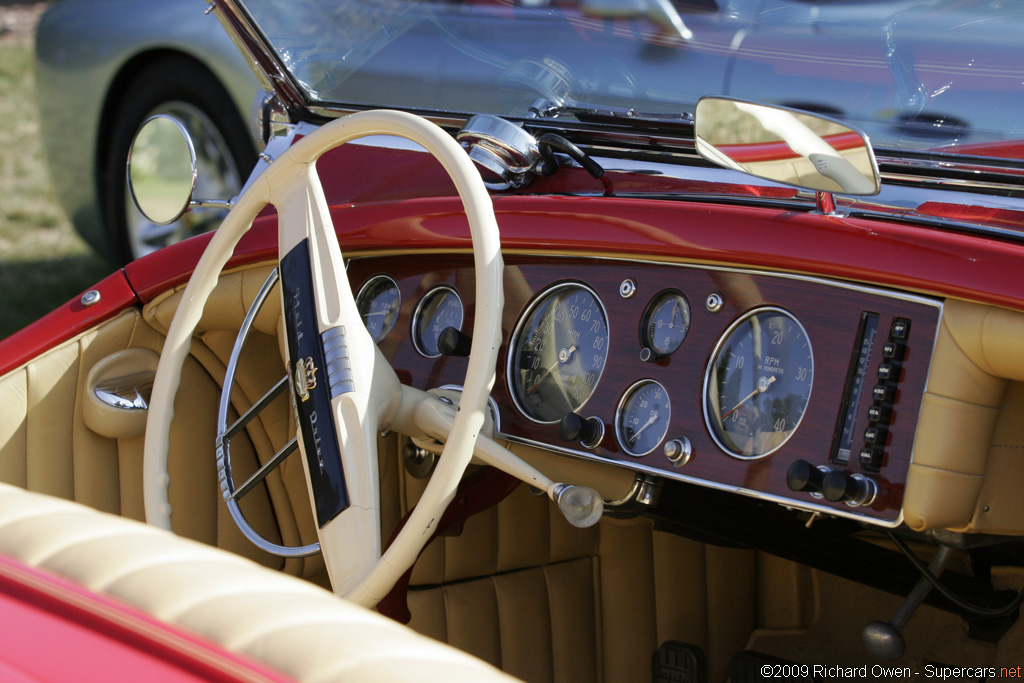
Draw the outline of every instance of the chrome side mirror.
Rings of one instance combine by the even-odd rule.
[[[196,184],[197,174],[196,154],[190,137],[184,126],[171,116],[159,115],[146,120],[136,134],[129,153],[127,166],[128,184],[134,203],[147,220],[159,225],[165,225],[176,221],[190,208]]]
[[[218,200],[196,200],[194,196],[198,174],[196,152],[189,133],[181,122],[169,115],[156,115],[146,120],[137,132],[128,155],[127,174],[128,186],[134,203],[146,219],[157,225],[166,225],[176,221],[193,207],[231,208],[233,202]]]
[[[698,102],[695,113],[695,135],[697,151],[709,161],[765,179],[819,192],[853,195],[875,195],[880,189],[879,172],[872,150],[864,134],[835,120],[787,108],[757,104],[722,98],[703,98]]]

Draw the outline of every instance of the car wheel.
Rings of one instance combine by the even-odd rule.
[[[127,185],[125,167],[134,135],[145,120],[154,115],[169,114],[182,122],[192,138],[197,158],[198,172],[195,195],[197,199],[227,200],[236,197],[255,163],[256,153],[249,131],[233,102],[217,79],[199,64],[183,58],[165,60],[149,66],[137,74],[118,99],[124,104],[114,118],[106,167],[105,200],[116,255],[124,262],[131,261],[167,245],[216,228],[226,215],[225,209],[196,208],[169,225],[157,225],[147,220],[136,208]]]

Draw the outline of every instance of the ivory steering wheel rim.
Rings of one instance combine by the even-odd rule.
[[[290,201],[288,195],[308,193],[308,212],[327,209],[314,164],[324,152],[359,138],[375,135],[395,135],[421,145],[441,163],[455,184],[469,220],[476,270],[476,308],[471,349],[461,402],[442,457],[425,491],[398,536],[370,570],[353,585],[339,593],[363,605],[375,605],[412,564],[433,532],[433,525],[454,496],[456,487],[472,456],[476,438],[484,422],[487,398],[493,385],[501,336],[502,286],[502,262],[497,224],[489,195],[472,161],[450,135],[423,118],[397,111],[366,111],[344,117],[323,125],[288,148],[251,183],[209,243],[189,281],[168,332],[154,382],[144,446],[143,489],[147,523],[170,529],[169,480],[167,462],[174,403],[191,340],[206,302],[236,245],[265,205]],[[326,218],[334,244],[338,245],[328,212]],[[340,277],[350,298],[347,279]]]

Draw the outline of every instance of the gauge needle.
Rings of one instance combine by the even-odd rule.
[[[758,383],[758,385],[755,390],[741,400],[731,409],[722,415],[720,419],[724,421],[729,416],[749,400],[759,394],[765,392],[776,379],[776,377],[772,376],[766,382],[763,378]]]
[[[635,443],[636,440],[643,431],[652,424],[657,421],[659,415],[657,411],[652,412],[649,418],[645,424],[644,424],[631,435],[630,440],[631,443]]]
[[[372,316],[381,315],[385,315],[389,313],[391,311],[387,310],[383,310],[379,311],[372,311],[365,314],[367,317]]]
[[[577,349],[576,345],[574,344],[567,349],[562,349],[559,353],[557,359],[546,369],[532,386],[527,390],[526,395],[530,394],[560,363],[568,362],[572,355]]]

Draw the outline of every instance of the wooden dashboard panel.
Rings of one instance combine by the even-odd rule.
[[[637,470],[886,525],[898,525],[922,396],[926,383],[941,307],[938,301],[841,283],[787,275],[722,268],[619,260],[508,256],[505,265],[505,304],[498,374],[492,396],[498,404],[500,432],[508,437],[577,456],[610,462]],[[744,460],[726,454],[712,437],[705,420],[702,401],[705,373],[714,347],[730,325],[746,312],[764,306],[783,308],[803,324],[814,353],[813,385],[805,416],[792,437],[778,450],[760,459]],[[607,312],[610,341],[604,372],[591,397],[577,413],[600,420],[604,426],[603,440],[592,450],[560,439],[557,425],[538,424],[523,415],[512,400],[506,368],[513,329],[537,294],[559,282],[580,282],[598,294]],[[420,256],[354,259],[348,272],[355,291],[374,275],[388,274],[398,283],[402,299],[398,323],[379,345],[404,382],[422,389],[462,382],[467,360],[455,357],[424,358],[411,343],[412,314],[423,295],[441,284],[456,289],[466,306],[464,332],[472,329],[475,290],[471,256],[428,255]],[[666,440],[685,437],[692,447],[692,458],[681,468],[669,461],[660,446],[643,458],[625,454],[616,437],[615,412],[625,392],[640,379],[658,380],[670,393],[672,412]],[[668,288],[684,293],[692,311],[689,331],[681,347],[673,354],[650,363],[642,361],[641,318],[652,298]],[[878,491],[871,503],[855,506],[788,488],[785,474],[796,460],[872,480]],[[872,464],[862,465],[859,457],[871,405],[884,405],[871,394],[880,382],[894,395],[883,403],[890,410],[887,432]],[[910,327],[894,377],[886,384],[877,377],[895,321]],[[855,416],[849,463],[834,462],[837,438],[848,412]],[[859,348],[865,349],[861,365],[864,377],[860,403],[847,410],[850,383],[856,376]],[[861,343],[861,319],[866,315],[875,316],[877,331],[872,344]],[[713,313],[705,304],[713,293],[721,297],[722,306]],[[627,298],[619,290],[626,279],[635,284],[635,292]]]

